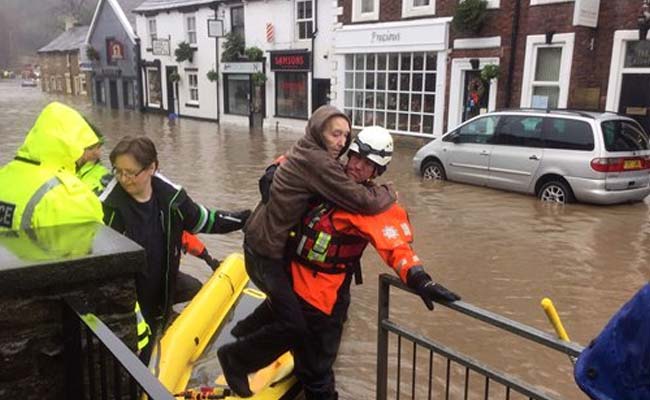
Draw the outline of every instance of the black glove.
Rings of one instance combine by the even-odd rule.
[[[215,271],[219,265],[220,265],[221,261],[212,257],[207,250],[208,249],[204,249],[203,251],[198,257],[204,260],[213,271]]]
[[[407,274],[407,285],[411,288],[415,290],[422,299],[429,310],[434,310],[434,305],[433,301],[447,301],[451,302],[462,299],[458,295],[450,291],[443,286],[437,283],[434,283],[431,278],[424,270],[422,266],[416,266],[411,268]]]
[[[251,213],[251,210],[247,209],[248,210],[236,211],[231,211],[215,210],[216,218],[214,232],[217,233],[226,233],[241,229],[242,229]]]

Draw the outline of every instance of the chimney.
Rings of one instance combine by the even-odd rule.
[[[74,16],[66,16],[65,18],[64,16],[65,31],[67,31],[76,26],[77,20]]]

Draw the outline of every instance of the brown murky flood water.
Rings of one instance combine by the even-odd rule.
[[[538,303],[544,296],[551,297],[557,305],[571,339],[585,345],[597,334],[612,314],[650,278],[650,225],[648,200],[642,203],[605,207],[574,205],[559,207],[541,204],[533,197],[452,183],[421,182],[413,173],[410,160],[423,140],[398,137],[393,162],[383,179],[393,181],[399,192],[400,202],[408,208],[415,231],[415,249],[434,279],[460,294],[467,302],[546,331],[552,331]],[[75,106],[99,127],[108,138],[104,157],[123,134],[146,134],[157,143],[163,173],[186,188],[194,199],[210,206],[227,209],[254,207],[258,199],[257,180],[264,167],[291,145],[302,133],[284,131],[250,132],[244,128],[184,119],[170,122],[165,116],[128,111],[122,112],[92,107],[87,100],[70,97],[53,98],[36,88],[20,88],[16,82],[0,82],[0,164],[9,161],[42,107],[51,100],[58,99]],[[425,335],[527,381],[543,386],[560,398],[585,399],[573,382],[571,365],[565,356],[513,337],[440,307],[429,313],[418,298],[398,293],[391,303],[391,315],[398,321]],[[370,249],[364,257],[364,285],[353,287],[353,302],[336,367],[338,388],[343,399],[370,399],[375,397],[377,273],[390,271]],[[241,249],[241,232],[227,235],[202,236],[212,253],[220,257]],[[185,266],[196,276],[205,280],[211,271],[198,260],[186,258]],[[403,371],[402,383],[410,382],[410,371]],[[452,392],[451,398],[462,398],[462,393]],[[437,378],[444,379],[444,373],[438,371]]]

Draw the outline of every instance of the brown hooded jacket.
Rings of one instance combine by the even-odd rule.
[[[283,259],[285,247],[290,229],[297,225],[302,217],[308,209],[310,199],[318,195],[342,208],[354,213],[375,214],[387,209],[395,200],[395,194],[386,186],[366,186],[356,183],[346,175],[342,164],[327,153],[325,143],[322,135],[328,120],[333,117],[344,117],[350,125],[349,118],[337,108],[330,106],[322,106],[313,113],[309,120],[303,137],[296,142],[288,152],[286,161],[282,163],[275,173],[271,187],[269,201],[265,204],[260,202],[248,221],[245,229],[245,242],[257,253],[268,258]],[[351,141],[349,135],[346,145],[339,156],[345,152]]]

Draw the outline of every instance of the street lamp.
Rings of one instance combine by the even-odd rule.
[[[643,4],[640,11],[641,11],[637,19],[637,24],[639,31],[639,40],[646,40],[647,33],[650,28],[650,0],[643,0]]]

